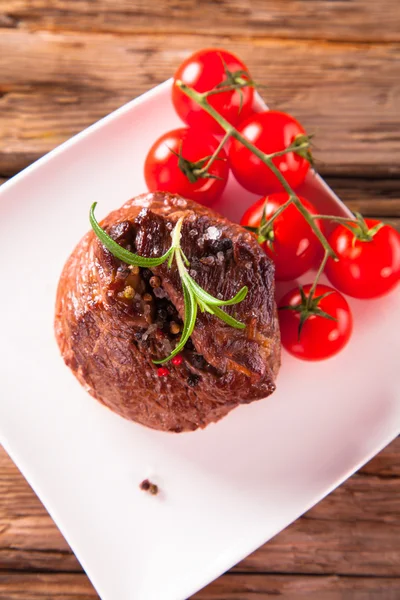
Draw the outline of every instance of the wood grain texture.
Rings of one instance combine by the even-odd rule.
[[[0,175],[14,174],[63,141],[127,101],[171,76],[182,59],[192,51],[210,43],[210,38],[200,35],[125,35],[34,32],[18,29],[3,29],[0,39]],[[215,41],[239,54],[250,65],[254,78],[267,88],[264,95],[271,107],[291,112],[302,122],[308,131],[316,133],[316,155],[320,172],[325,174],[377,177],[400,175],[400,114],[398,108],[400,93],[399,63],[400,59],[400,45],[357,45],[320,42],[264,39],[247,40],[218,37]]]
[[[20,573],[4,573],[0,572],[0,600],[91,600],[99,598],[99,597],[91,584],[85,574],[42,574]]]
[[[398,600],[400,596],[400,578],[351,578],[336,576],[311,577],[294,575],[295,576],[285,576],[275,575],[265,576],[255,575],[250,578],[246,575],[239,575],[229,574],[212,583],[206,588],[193,596],[191,600],[269,600],[276,597],[282,600]]]
[[[367,0],[341,0],[337,1],[317,0],[310,1],[292,0],[279,1],[267,0],[204,0],[200,3],[193,0],[146,2],[142,0],[99,0],[95,1],[69,0],[1,0],[0,5],[0,22],[4,27],[55,30],[103,31],[121,33],[162,32],[181,34],[193,31],[213,37],[222,35],[261,37],[302,38],[342,41],[373,42],[383,42],[400,41],[400,17],[397,0],[382,0],[378,3]]]
[[[400,578],[354,578],[335,576],[312,577],[308,576],[255,575],[251,577],[247,575],[230,573],[217,580],[193,596],[191,600],[270,600],[272,596],[283,600],[398,600],[400,593]],[[0,597],[5,600],[92,600],[99,597],[84,574],[58,574],[0,573]]]
[[[366,179],[348,178],[326,177],[326,181],[339,197],[351,210],[360,212],[365,216],[373,217],[378,216],[386,218],[400,218],[400,179]]]

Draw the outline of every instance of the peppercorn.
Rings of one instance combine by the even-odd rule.
[[[187,380],[187,382],[190,387],[194,387],[198,385],[200,378],[198,375],[194,374],[190,374],[190,375]]]
[[[170,373],[169,369],[165,367],[159,367],[157,371],[158,378],[159,377],[165,377],[169,375]]]
[[[183,360],[183,358],[181,354],[177,354],[177,355],[173,357],[171,361],[173,365],[178,366],[182,364]]]
[[[149,281],[151,287],[154,288],[159,287],[161,283],[161,281],[160,277],[156,276],[152,276]]]
[[[173,321],[172,321],[170,325],[170,332],[173,334],[178,334],[181,330],[181,329],[180,325]]]
[[[162,321],[166,321],[168,316],[168,314],[166,310],[162,308],[160,308],[157,312],[157,314],[160,320]]]
[[[227,250],[231,249],[233,246],[232,240],[228,238],[224,238],[222,241],[222,250],[226,251]]]
[[[153,495],[157,495],[159,491],[158,487],[156,484],[152,483],[147,479],[146,479],[141,482],[139,486],[141,490],[148,492]]]
[[[191,338],[189,338],[186,343],[186,349],[190,350],[194,350],[194,348],[195,350],[194,345],[192,341]]]
[[[123,297],[126,299],[133,299],[135,292],[132,286],[129,285],[125,287],[123,291]]]
[[[232,245],[232,240],[228,238],[222,238],[224,239],[216,240],[211,240],[209,243],[209,247],[214,253],[223,252],[228,250],[232,248],[233,244]]]
[[[141,273],[142,277],[145,281],[147,281],[152,277],[152,273],[150,269],[146,268],[143,268]]]
[[[193,366],[198,369],[204,369],[206,362],[203,356],[199,354],[193,354],[190,361]]]

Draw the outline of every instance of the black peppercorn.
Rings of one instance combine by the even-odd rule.
[[[190,374],[187,380],[187,382],[190,387],[194,387],[198,385],[200,378],[198,375],[194,374]]]
[[[193,366],[197,369],[204,369],[206,365],[206,362],[203,356],[199,354],[193,354],[190,361]]]
[[[152,276],[152,274],[151,270],[147,268],[143,268],[141,273],[142,277],[145,281],[149,281]]]
[[[225,251],[231,249],[233,245],[232,240],[228,238],[223,238],[225,239],[221,240],[222,244],[222,251]]]
[[[168,315],[167,311],[165,309],[161,308],[157,311],[157,315],[158,317],[161,321],[165,321],[167,319]]]
[[[187,347],[185,348],[189,350],[193,350],[195,349],[192,341],[191,338],[189,338],[186,343],[185,347]]]
[[[216,240],[211,240],[209,244],[209,247],[211,251],[215,253],[222,252],[226,251],[232,248],[233,244],[232,245],[232,240],[228,238],[222,238],[224,239]]]

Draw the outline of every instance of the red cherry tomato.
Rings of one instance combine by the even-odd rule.
[[[305,132],[301,125],[292,117],[285,113],[277,111],[266,111],[261,113],[252,115],[240,124],[237,129],[245,138],[263,152],[269,154],[286,149],[298,136],[304,136]],[[251,192],[264,195],[274,192],[282,191],[282,186],[278,179],[266,165],[240,142],[234,138],[230,146],[229,157],[232,170],[237,180],[243,187]],[[310,167],[309,160],[293,152],[291,152],[279,157],[274,158],[273,162],[280,171],[292,189],[297,188],[304,180]]]
[[[320,243],[307,222],[294,205],[289,205],[273,222],[270,229],[263,231],[261,226],[264,208],[267,221],[290,197],[285,193],[275,193],[257,200],[244,214],[241,220],[241,226],[259,229],[257,235],[261,235],[267,239],[261,243],[264,250],[275,263],[275,276],[277,280],[290,280],[298,277],[313,267],[319,254]],[[301,202],[311,214],[317,214],[315,207],[305,198],[300,197]]]
[[[220,84],[229,83],[225,72],[224,63],[229,71],[234,74],[244,70],[248,74],[247,66],[233,54],[224,50],[216,49],[205,49],[194,53],[182,63],[175,74],[172,92],[172,98],[175,109],[183,121],[189,125],[216,133],[221,134],[222,129],[215,120],[176,86],[175,81],[180,80],[200,93],[215,89]],[[215,108],[232,125],[236,126],[240,120],[245,118],[250,114],[253,101],[254,91],[253,87],[245,87],[240,90],[235,90],[211,95],[208,99],[209,104]],[[243,79],[250,79],[249,75]]]
[[[363,241],[343,225],[339,225],[329,236],[328,241],[338,257],[338,261],[329,259],[326,266],[326,273],[330,281],[341,291],[351,296],[364,299],[377,297],[386,294],[396,286],[400,279],[400,236],[398,232],[387,224],[377,231],[370,241]],[[372,229],[381,222],[377,220],[367,218],[365,222],[368,229]]]
[[[214,136],[205,132],[200,133],[186,128],[180,128],[162,135],[152,146],[146,158],[145,165],[145,178],[149,191],[166,191],[178,194],[185,198],[195,200],[201,204],[208,205],[214,201],[222,194],[228,178],[229,170],[226,153],[222,148],[218,155],[218,159],[213,162],[209,170],[209,174],[216,175],[219,179],[201,177],[192,184],[179,166],[179,160],[176,154],[180,154],[188,161],[194,163],[213,154],[218,147],[219,142]]]
[[[336,354],[345,346],[349,339],[352,331],[352,316],[347,300],[338,292],[329,286],[318,284],[312,299],[316,303],[315,312],[305,319],[299,336],[299,328],[301,317],[301,311],[288,308],[280,308],[285,306],[295,307],[301,305],[303,301],[299,288],[291,289],[281,300],[279,304],[279,315],[282,345],[289,352],[295,356],[304,360],[314,361],[326,359]],[[312,285],[306,285],[302,290],[307,298]],[[332,320],[318,314],[318,310],[336,319]]]

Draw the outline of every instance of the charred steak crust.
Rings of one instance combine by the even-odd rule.
[[[199,313],[194,332],[183,352],[181,365],[168,363],[169,376],[160,378],[152,359],[167,357],[178,338],[183,316],[183,299],[179,276],[175,265],[170,269],[164,264],[151,270],[129,267],[112,256],[91,231],[80,241],[65,265],[59,283],[56,302],[55,333],[63,358],[81,383],[97,399],[122,416],[155,429],[178,432],[193,430],[219,420],[237,405],[264,398],[273,392],[280,361],[280,341],[274,293],[274,266],[252,236],[242,228],[204,207],[167,193],[159,192],[140,196],[129,201],[102,221],[101,225],[118,243],[143,256],[159,256],[171,246],[170,232],[179,218],[184,216],[181,245],[190,260],[190,275],[205,289],[215,296],[225,299],[232,297],[245,284],[250,290],[244,301],[225,310],[246,324],[246,330],[235,330],[208,313]]]

